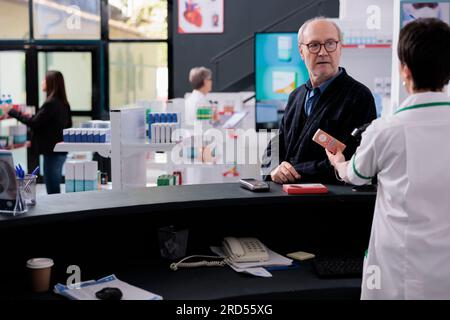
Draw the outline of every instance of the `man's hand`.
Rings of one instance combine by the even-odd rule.
[[[276,168],[271,172],[271,178],[273,182],[280,184],[288,183],[292,183],[296,181],[297,180],[301,179],[301,175],[297,172],[291,164],[285,161],[284,161]]]

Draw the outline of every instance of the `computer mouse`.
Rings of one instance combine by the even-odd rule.
[[[122,297],[122,293],[120,289],[112,287],[106,287],[96,292],[96,297],[101,300],[120,300]]]

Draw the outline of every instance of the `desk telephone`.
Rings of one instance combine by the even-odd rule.
[[[223,241],[223,250],[226,257],[208,256],[200,256],[198,255],[186,257],[177,263],[173,263],[169,266],[174,271],[181,267],[217,266],[223,266],[229,263],[236,262],[256,262],[269,260],[269,254],[267,249],[257,238],[242,238],[226,237]],[[194,257],[199,257],[221,259],[221,261],[201,261],[189,263],[183,261]]]
[[[233,237],[226,237],[223,242],[223,248],[226,255],[234,262],[246,262],[265,261],[269,260],[269,256],[267,250],[263,244],[258,240],[254,238],[242,238],[238,239]]]

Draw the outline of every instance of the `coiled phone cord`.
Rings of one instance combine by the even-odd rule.
[[[231,262],[231,258],[225,258],[218,256],[197,255],[193,255],[184,258],[178,262],[177,263],[173,263],[170,265],[170,269],[174,271],[178,270],[179,267],[188,267],[188,268],[192,267],[209,266],[207,267],[220,266],[224,266]],[[195,257],[207,258],[222,259],[221,261],[206,261],[206,260],[195,262],[187,263],[183,261],[185,261],[192,258],[196,258]]]

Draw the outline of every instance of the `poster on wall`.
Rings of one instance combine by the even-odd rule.
[[[178,33],[224,33],[224,0],[178,0]]]
[[[406,25],[409,22],[419,18],[436,18],[450,24],[450,0],[441,0],[437,2],[428,2],[422,1],[422,2],[406,0],[402,2],[401,15],[402,27]]]

